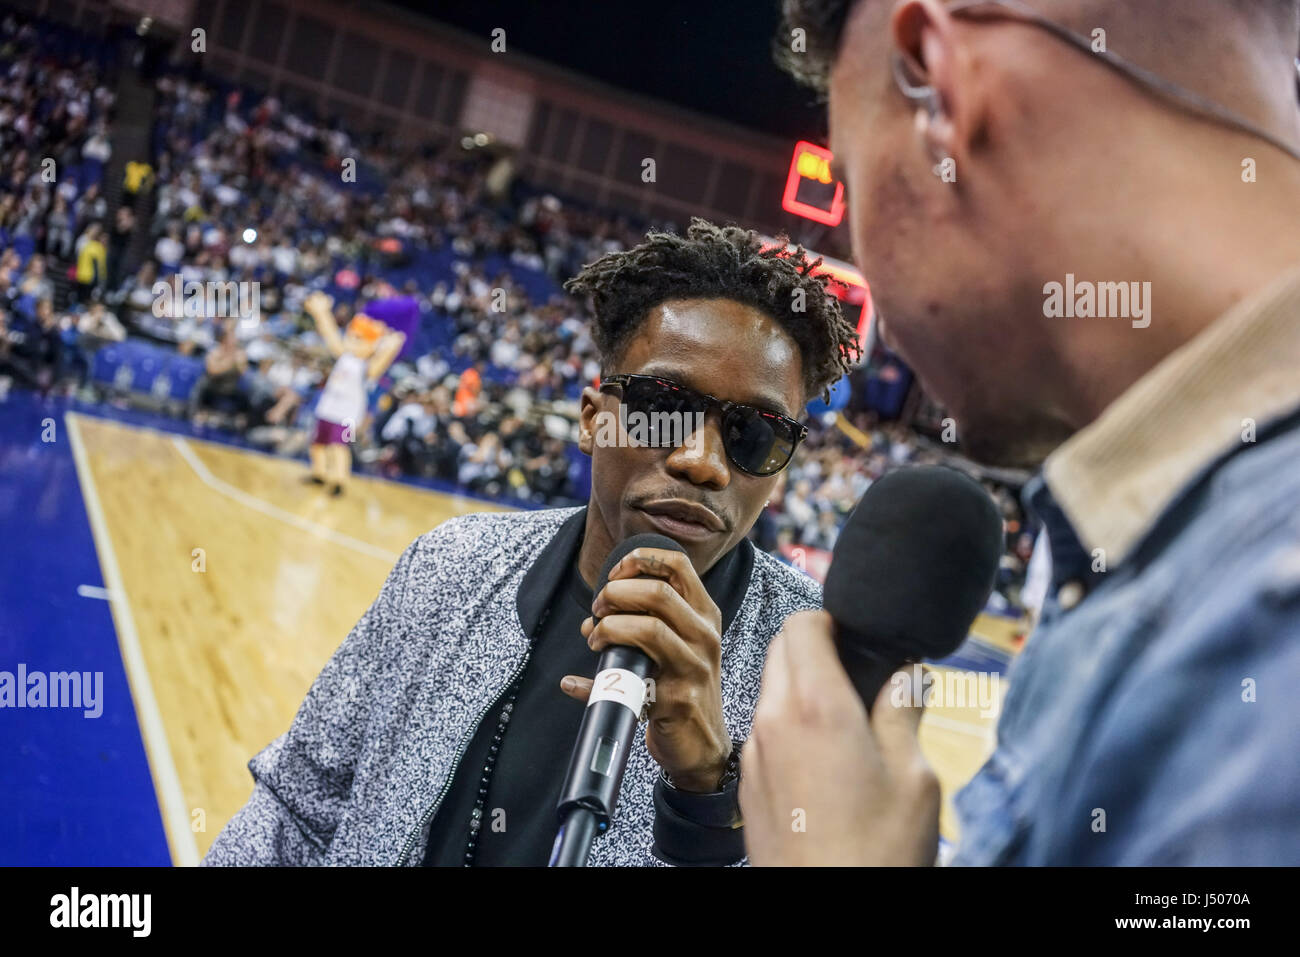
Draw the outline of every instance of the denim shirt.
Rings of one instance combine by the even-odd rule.
[[[953,864],[1088,865],[1300,865],[1300,411],[1293,410],[1249,443],[1210,462],[1181,490],[1119,566],[1099,571],[1040,476],[1025,489],[1026,504],[1044,524],[1051,551],[1054,577],[1039,625],[1013,666],[993,755],[955,799],[962,829]]]

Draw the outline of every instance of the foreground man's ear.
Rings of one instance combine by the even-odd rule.
[[[971,67],[969,50],[961,41],[958,24],[939,0],[906,0],[896,7],[891,18],[892,52],[895,81],[904,95],[915,104],[914,121],[919,144],[931,161],[938,164],[950,159],[960,163],[968,157],[970,145],[982,120],[982,90]]]

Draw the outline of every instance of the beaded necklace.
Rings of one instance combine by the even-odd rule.
[[[522,681],[522,675],[508,689],[506,701],[499,716],[498,725],[486,758],[475,805],[471,813],[469,833],[464,862],[465,867],[472,866],[477,852],[477,841],[483,823],[484,811],[492,775],[500,748]]]
[[[490,744],[480,780],[474,807],[471,812],[468,837],[464,859],[464,867],[473,867],[478,848],[478,839],[484,820],[486,804],[492,777],[505,733],[527,669],[526,665],[506,691],[506,700],[502,707],[497,727]],[[529,643],[526,660],[530,657],[540,637],[550,610],[549,605],[543,612]]]

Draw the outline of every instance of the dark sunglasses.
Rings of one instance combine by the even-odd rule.
[[[723,447],[730,461],[741,471],[756,476],[771,476],[788,465],[798,444],[807,436],[807,427],[784,415],[704,394],[662,377],[636,374],[615,374],[603,378],[599,387],[602,392],[616,392],[628,416],[636,414],[649,425],[646,444],[652,447],[674,447],[682,444],[709,410],[718,409],[721,415]],[[679,428],[660,428],[664,423],[679,423]]]

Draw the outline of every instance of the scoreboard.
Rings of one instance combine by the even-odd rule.
[[[782,205],[787,212],[833,227],[841,222],[845,208],[843,183],[835,180],[831,171],[832,154],[829,149],[806,141],[799,141],[795,147],[787,178]]]

